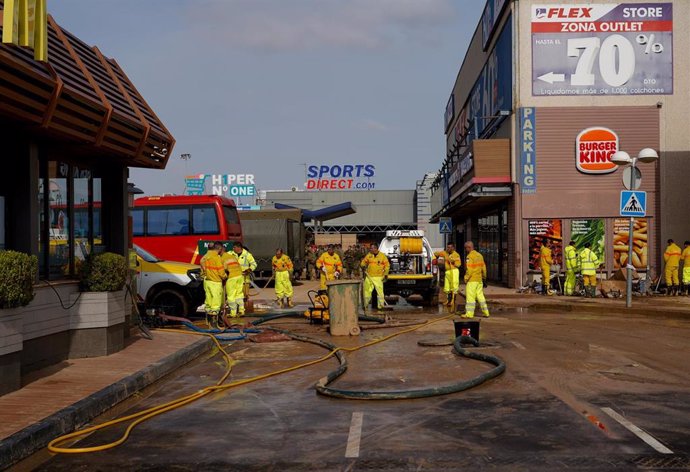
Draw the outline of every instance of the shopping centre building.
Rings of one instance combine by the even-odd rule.
[[[656,150],[660,158],[654,163],[637,163],[642,176],[639,190],[646,192],[646,216],[635,221],[633,264],[637,270],[659,273],[666,239],[690,240],[690,222],[686,204],[687,174],[690,164],[690,21],[690,2],[684,0],[611,2],[564,2],[488,0],[457,76],[446,107],[444,120],[447,151],[432,196],[432,222],[444,217],[452,219],[455,242],[474,241],[487,260],[490,280],[514,287],[541,276],[536,259],[541,241],[550,240],[555,244],[556,263],[561,263],[562,248],[572,239],[580,246],[589,241],[603,262],[602,275],[608,275],[627,262],[628,219],[621,218],[620,206],[631,208],[635,202],[621,201],[624,170],[609,160],[620,149],[635,157],[644,147]]]
[[[42,15],[37,12],[31,23],[21,18],[15,25],[30,24],[37,31],[33,48],[13,43],[11,33],[7,44],[0,44],[0,139],[4,145],[3,154],[4,170],[0,175],[0,249],[9,249],[37,256],[39,271],[34,300],[27,307],[5,310],[0,321],[0,393],[18,387],[20,376],[32,370],[73,357],[107,354],[123,347],[123,340],[128,331],[125,308],[120,310],[121,317],[102,323],[94,318],[81,319],[75,315],[73,299],[79,295],[78,265],[88,254],[109,251],[125,255],[128,247],[128,167],[164,168],[175,140],[139,93],[117,62],[62,28],[44,10]],[[98,349],[94,348],[97,340],[104,341]]]

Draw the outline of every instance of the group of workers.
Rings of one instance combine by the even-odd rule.
[[[591,244],[586,241],[582,250],[578,252],[574,242],[570,241],[569,245],[564,249],[564,256],[566,272],[564,287],[564,295],[569,296],[575,295],[577,273],[582,274],[585,296],[593,299],[596,295],[597,280],[596,275],[601,262],[597,255],[591,248]],[[664,254],[664,277],[667,288],[666,294],[671,296],[690,295],[690,241],[685,241],[683,250],[676,244],[673,239],[669,239]],[[551,294],[550,287],[551,267],[554,263],[551,244],[548,240],[541,245],[539,260],[542,273],[542,293],[546,295]],[[682,276],[679,276],[681,261],[683,269]]]
[[[601,263],[597,255],[591,248],[591,242],[585,242],[582,249],[579,252],[574,241],[570,241],[564,252],[566,275],[564,286],[564,295],[569,296],[575,295],[577,280],[577,273],[582,274],[584,289],[584,296],[588,298],[594,298],[596,295],[596,286],[597,284],[596,273]],[[554,263],[551,242],[547,240],[541,245],[539,258],[540,266],[542,273],[542,294],[549,295],[553,293],[550,288],[551,284],[551,267]]]
[[[211,323],[218,326],[218,319],[222,305],[226,303],[229,309],[229,317],[236,318],[245,314],[245,301],[248,297],[251,272],[256,268],[257,264],[251,253],[238,242],[234,243],[231,251],[227,251],[222,242],[215,242],[209,247],[208,251],[201,260],[201,265],[205,295],[206,313],[211,319]]]

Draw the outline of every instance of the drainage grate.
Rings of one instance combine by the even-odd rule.
[[[690,457],[684,456],[638,456],[631,461],[641,469],[659,469],[686,470],[690,470]]]

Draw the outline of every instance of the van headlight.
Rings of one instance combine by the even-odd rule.
[[[190,279],[195,282],[197,281],[201,281],[202,280],[201,275],[201,270],[199,269],[192,269],[187,271],[187,274]]]

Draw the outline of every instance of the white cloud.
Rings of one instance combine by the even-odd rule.
[[[454,11],[453,0],[230,0],[222,1],[207,0],[203,2],[195,1],[187,16],[190,20],[194,36],[204,36],[222,46],[276,51],[313,49],[325,46],[333,47],[373,49],[383,47],[400,40],[412,38],[421,31],[427,32],[439,24],[451,21]]]
[[[362,119],[358,124],[359,127],[365,130],[373,131],[378,132],[387,132],[390,128],[389,126],[379,121],[372,119]]]

